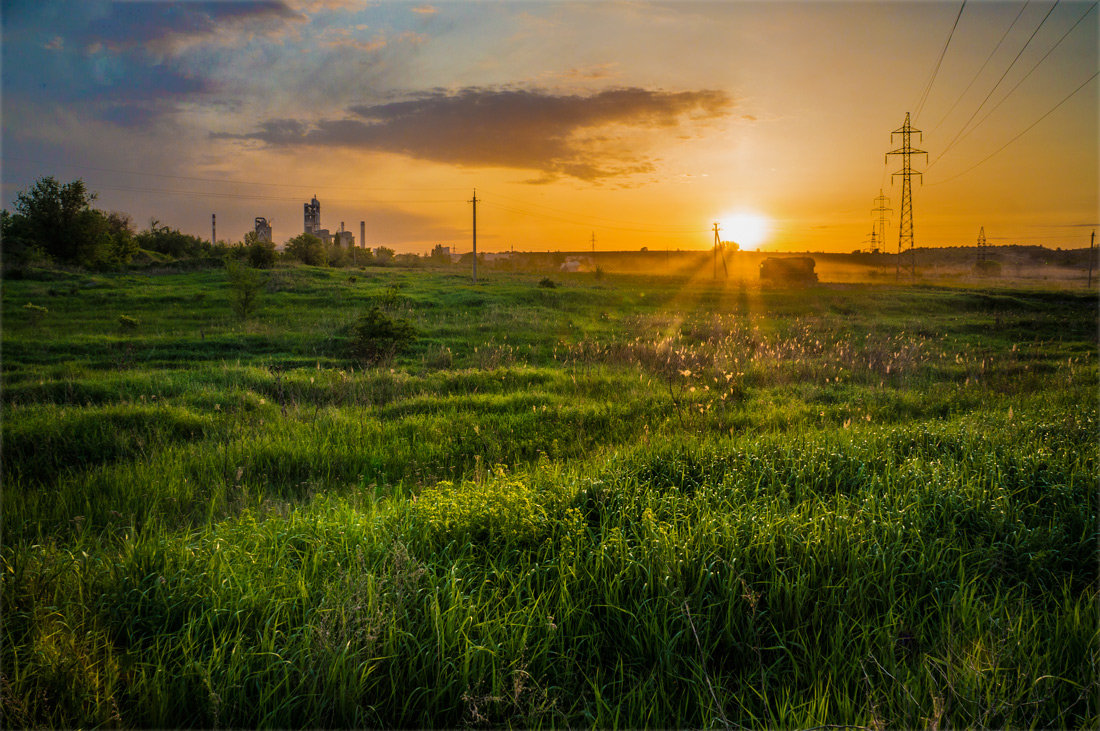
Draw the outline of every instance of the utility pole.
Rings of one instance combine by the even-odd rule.
[[[719,240],[719,225],[716,221],[713,225],[714,235],[714,241],[712,253],[713,265],[713,278],[717,280],[717,259]]]
[[[472,259],[473,261],[473,283],[477,284],[477,260],[476,237],[477,226],[476,211],[476,205],[478,201],[476,197],[476,187],[473,192],[473,198],[467,202],[472,203],[473,219],[472,217],[473,227],[473,235],[472,239],[473,249]]]
[[[215,246],[217,242],[216,235],[216,214],[212,214],[212,230],[211,245]]]
[[[719,232],[720,226],[716,221],[713,225],[714,237],[714,279],[717,279],[717,259],[720,253],[721,255],[723,267],[724,277],[728,279],[728,270],[724,254],[724,246],[720,239]]]
[[[898,175],[902,175],[902,196],[900,214],[898,259],[896,277],[900,280],[900,271],[901,257],[904,250],[911,251],[911,273],[915,279],[915,259],[911,180],[913,175],[922,176],[921,172],[912,169],[911,158],[914,154],[925,154],[927,162],[927,152],[911,146],[911,135],[916,133],[922,137],[921,131],[910,127],[910,115],[907,111],[903,126],[891,133],[891,144],[895,135],[901,135],[902,146],[885,154],[888,161],[890,155],[902,155],[902,169],[891,176],[892,178]]]
[[[878,232],[877,241],[879,245],[885,246],[886,238],[886,212],[893,210],[887,206],[889,199],[884,196],[882,189],[880,189],[880,195],[874,199],[875,207],[870,212],[878,214],[877,228]],[[872,239],[872,253],[877,253],[876,249],[876,238],[873,224]]]
[[[1094,229],[1091,233],[1089,255],[1089,262],[1088,287],[1091,291],[1092,283],[1093,265],[1094,257],[1096,233]]]

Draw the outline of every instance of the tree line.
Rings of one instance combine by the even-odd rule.
[[[262,241],[251,231],[239,243],[211,242],[164,225],[154,219],[145,230],[137,231],[128,213],[102,211],[94,206],[97,195],[89,190],[83,180],[61,183],[49,176],[37,180],[35,184],[17,195],[13,212],[0,211],[0,239],[3,245],[3,267],[9,270],[37,264],[54,264],[106,269],[125,266],[155,254],[159,260],[209,260],[215,264],[232,258],[259,268],[271,267],[282,257],[317,266],[341,266],[365,264],[385,264],[415,255],[396,255],[393,249],[386,247],[348,249],[334,244],[327,245],[318,237],[304,233],[289,240],[280,255],[273,242]]]

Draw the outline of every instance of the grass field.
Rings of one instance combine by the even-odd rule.
[[[463,726],[736,727],[1098,727],[1099,723],[1097,297],[1081,291],[846,284],[775,290],[670,277],[554,275],[556,287],[539,286],[542,275],[492,273],[477,287],[455,272],[407,269],[333,270],[301,267],[272,270],[254,317],[235,317],[224,270],[155,275],[47,273],[3,285],[3,516],[0,693],[4,726],[238,727]],[[372,306],[417,328],[411,348],[373,366],[348,357],[351,325]]]

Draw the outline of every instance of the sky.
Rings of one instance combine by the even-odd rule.
[[[38,178],[84,179],[102,209],[129,212],[138,228],[164,224],[208,239],[215,213],[218,239],[240,241],[259,215],[271,220],[277,243],[303,232],[303,204],[316,194],[325,229],[367,227],[365,244],[421,254],[438,244],[469,252],[476,189],[478,251],[552,251],[710,248],[718,222],[720,238],[763,250],[846,252],[870,247],[876,195],[890,199],[883,249],[897,251],[902,191],[898,130],[910,116],[913,146],[928,153],[911,157],[913,230],[917,247],[973,245],[983,227],[990,243],[1082,248],[1100,219],[1098,60],[1100,13],[1095,2],[721,2],[518,2],[352,2],[341,0],[222,0],[213,2],[1,0],[0,191],[5,209]]]

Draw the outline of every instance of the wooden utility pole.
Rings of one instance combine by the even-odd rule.
[[[1090,238],[1089,261],[1088,287],[1091,289],[1092,285],[1093,265],[1095,246],[1095,237],[1096,233],[1094,229]]]
[[[721,253],[723,266],[724,275],[728,280],[728,270],[724,254],[724,245],[721,243],[719,235],[719,225],[716,221],[713,226],[714,234],[714,279],[717,279],[717,258],[721,249]]]
[[[469,201],[472,205],[473,217],[472,221],[473,225],[473,234],[472,238],[473,250],[472,256],[473,264],[473,283],[477,284],[477,260],[476,237],[477,226],[476,217],[476,205],[478,201],[476,197],[476,189],[474,189],[472,199]]]

